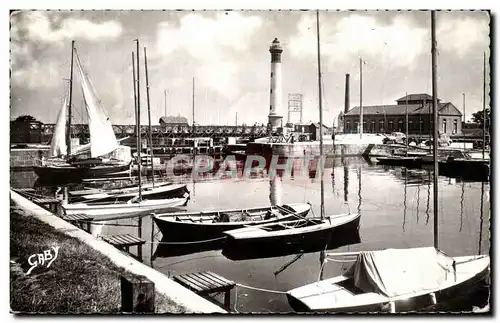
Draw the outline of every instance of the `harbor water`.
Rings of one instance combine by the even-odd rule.
[[[362,158],[334,158],[324,173],[325,199],[325,214],[330,215],[351,212],[361,212],[361,217],[358,241],[329,251],[337,252],[432,246],[433,242],[433,174],[430,170],[383,166]],[[160,234],[148,216],[142,219],[142,238],[148,241],[143,251],[144,261],[163,273],[170,276],[201,271],[211,271],[240,284],[256,288],[237,286],[231,296],[231,307],[240,312],[283,313],[292,311],[283,292],[325,278],[336,276],[344,272],[350,264],[333,260],[322,263],[321,251],[280,255],[276,257],[231,260],[219,250],[201,250],[210,248],[196,247],[186,255],[168,256],[181,246],[163,244],[159,249]],[[186,207],[187,211],[195,211],[252,207],[278,204],[310,202],[312,206],[309,216],[320,216],[320,178],[286,176],[194,181],[187,177],[178,176],[172,180],[186,182],[191,193],[191,199]],[[439,248],[450,256],[488,254],[490,247],[490,182],[464,182],[459,179],[439,176]],[[137,233],[137,228],[130,226],[117,226],[117,224],[136,225],[136,220],[129,219],[109,222],[92,228],[94,234]],[[35,185],[36,175],[31,171],[11,171],[11,187],[31,187]],[[151,231],[153,227],[153,242],[151,242]]]

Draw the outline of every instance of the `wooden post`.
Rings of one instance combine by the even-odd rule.
[[[154,283],[144,276],[125,274],[121,276],[121,308],[122,312],[141,313],[155,313],[155,288]]]

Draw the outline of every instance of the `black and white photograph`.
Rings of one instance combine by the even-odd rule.
[[[285,9],[279,9],[151,9],[9,10],[9,185],[9,289],[11,314],[217,314],[379,314],[410,313],[438,316],[455,312],[478,316],[492,314],[492,163],[493,156],[492,43],[494,12],[485,7],[474,10],[387,10]]]

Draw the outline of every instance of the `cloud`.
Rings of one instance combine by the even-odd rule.
[[[483,48],[488,47],[489,41],[489,19],[472,19],[469,17],[453,17],[447,16],[442,19],[436,18],[437,22],[437,27],[436,36],[438,43],[438,47],[440,51],[444,51],[455,52],[461,58],[465,57],[468,52],[473,49],[479,47]]]
[[[168,22],[162,22],[158,25],[155,57],[161,56],[165,63],[173,60],[177,54],[187,53],[188,56],[197,60],[195,75],[201,86],[215,90],[220,94],[231,100],[239,95],[238,76],[241,65],[242,55],[249,49],[250,39],[261,25],[263,20],[259,17],[235,12],[217,12],[214,18],[210,18],[202,13],[189,13],[181,18],[178,25]]]
[[[20,13],[17,17],[13,18],[12,23],[14,27],[11,31],[11,36],[13,40],[21,40],[21,35],[26,39],[51,43],[60,43],[69,39],[103,40],[120,36],[122,32],[122,28],[121,24],[115,21],[107,21],[100,23],[95,23],[85,19],[71,18],[62,18],[49,12],[39,11],[30,11]]]
[[[12,73],[11,80],[13,84],[24,86],[28,88],[55,88],[61,86],[62,73],[68,73],[68,68],[61,68],[61,63],[66,61],[70,51],[64,52],[65,59],[61,60],[61,48],[67,45],[69,39],[97,41],[105,39],[112,39],[118,37],[122,32],[121,24],[115,21],[107,21],[99,23],[95,23],[88,20],[67,16],[68,13],[41,11],[23,11],[11,16],[11,63]]]
[[[405,17],[397,17],[389,24],[384,24],[373,17],[354,14],[340,19],[335,23],[331,23],[332,19],[320,19],[321,55],[333,63],[343,63],[358,59],[360,56],[364,58],[378,57],[385,54],[395,65],[411,67],[413,63],[426,47],[428,32],[425,28],[414,26],[410,20]],[[311,15],[303,16],[298,26],[298,35],[291,38],[289,47],[292,55],[312,57],[316,55],[316,19]]]

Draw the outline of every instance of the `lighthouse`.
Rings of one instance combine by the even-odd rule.
[[[270,46],[269,51],[271,54],[271,63],[270,86],[270,109],[268,117],[268,122],[274,133],[278,127],[282,127],[282,118],[284,118],[280,114],[282,103],[282,86],[281,63],[281,56],[283,49],[278,39],[276,37]]]

